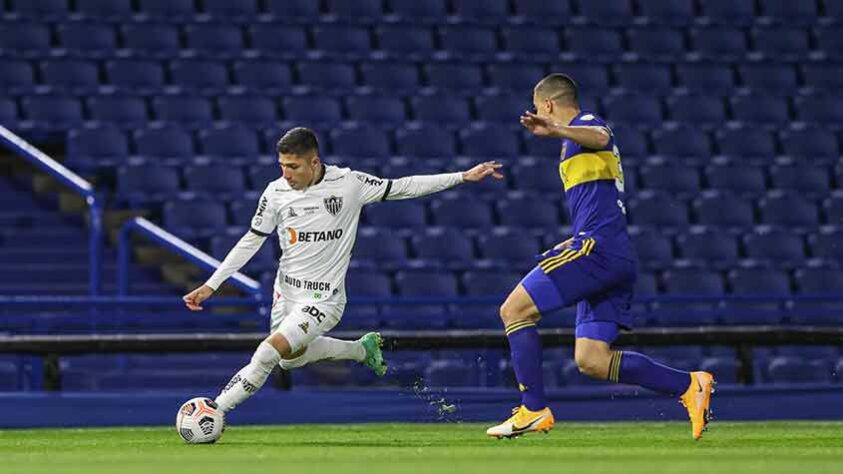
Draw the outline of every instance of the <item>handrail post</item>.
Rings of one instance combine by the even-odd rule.
[[[129,266],[131,262],[129,247],[129,235],[134,225],[134,221],[130,220],[123,225],[120,230],[118,239],[117,284],[117,294],[120,296],[127,296],[129,284]]]
[[[89,248],[89,272],[90,296],[99,296],[101,290],[102,272],[102,248],[103,244],[102,233],[102,210],[98,201],[93,192],[86,199],[90,211]]]

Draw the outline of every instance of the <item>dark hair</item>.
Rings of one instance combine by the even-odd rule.
[[[313,130],[303,127],[296,127],[286,132],[279,140],[276,147],[277,152],[283,154],[290,154],[302,156],[309,155],[312,153],[318,153],[319,147],[317,138]]]
[[[535,92],[544,98],[553,98],[553,100],[559,100],[574,104],[578,104],[578,87],[575,81],[568,75],[561,73],[552,73],[541,80],[535,87]]]

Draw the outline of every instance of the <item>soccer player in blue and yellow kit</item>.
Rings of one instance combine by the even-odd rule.
[[[629,351],[613,351],[611,347],[620,329],[632,329],[633,319],[630,308],[637,271],[637,261],[626,227],[625,210],[619,194],[623,191],[623,174],[618,150],[611,130],[601,118],[579,107],[576,83],[565,74],[550,74],[534,87],[533,101],[536,112],[527,112],[521,118],[521,124],[536,136],[562,139],[562,150],[558,167],[573,225],[573,236],[538,257],[538,264],[514,289],[500,308],[500,314],[510,346],[512,362],[522,396],[522,403],[508,420],[487,430],[488,436],[509,437],[537,431],[547,432],[553,427],[554,418],[545,400],[542,372],[541,344],[536,325],[542,315],[576,303],[575,360],[580,371],[588,376],[617,383],[634,384],[659,392],[678,396],[688,411],[695,440],[701,436],[709,420],[709,403],[714,384],[713,376],[706,372],[685,372],[665,366],[640,353]]]

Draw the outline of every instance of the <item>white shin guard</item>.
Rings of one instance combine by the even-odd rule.
[[[233,409],[260,389],[263,385],[271,372],[281,359],[280,353],[267,341],[263,341],[253,355],[251,361],[232,378],[215,400],[221,410],[226,413]]]

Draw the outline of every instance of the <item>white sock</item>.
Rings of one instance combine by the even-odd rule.
[[[227,413],[259,390],[263,385],[276,364],[281,360],[281,356],[275,348],[266,341],[263,341],[256,350],[250,362],[235,375],[217,397],[215,401],[223,412]]]
[[[291,359],[281,359],[280,365],[283,369],[288,370],[301,367],[310,363],[325,360],[353,360],[361,363],[365,358],[365,349],[359,341],[348,341],[322,336],[314,339],[307,347],[305,353],[298,357]]]

